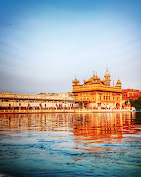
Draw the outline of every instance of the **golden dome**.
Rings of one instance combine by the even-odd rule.
[[[96,75],[94,79],[98,80],[99,79],[97,75]]]
[[[93,76],[91,79],[96,80],[100,80],[100,77],[97,76],[97,72],[95,76],[95,72]]]
[[[106,72],[105,71],[105,76],[110,76],[110,74],[108,70],[108,68]]]
[[[121,82],[118,78],[117,85],[121,85]]]

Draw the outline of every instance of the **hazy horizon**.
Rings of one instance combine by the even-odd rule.
[[[113,79],[114,81],[115,85],[119,77],[122,83],[122,89],[136,89],[141,90],[141,81],[140,77],[141,73],[140,69],[141,63],[141,12],[141,1],[135,0],[120,0],[116,1],[108,0],[71,0],[67,1],[63,0],[20,0],[22,1],[14,0],[0,0],[0,92],[7,92],[35,94],[42,93],[55,93],[72,92],[72,81],[76,76],[82,84],[84,79],[87,80],[93,76],[93,71],[97,72],[97,74],[102,80],[108,67],[111,77],[111,85],[113,85]]]

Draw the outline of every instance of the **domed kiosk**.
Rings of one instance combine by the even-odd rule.
[[[118,78],[117,84],[116,82],[116,87],[121,87],[121,82]]]
[[[73,85],[78,85],[80,83],[78,79],[75,77],[75,80],[72,81]]]
[[[105,73],[105,77],[104,75],[105,79],[105,84],[106,86],[110,86],[110,80],[111,82],[110,76],[110,72],[109,74],[108,68],[106,72]]]

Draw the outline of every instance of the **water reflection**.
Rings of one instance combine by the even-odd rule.
[[[69,113],[59,113],[55,114],[52,113],[48,114],[6,114],[0,115],[0,165],[1,163],[0,173],[16,176],[84,176],[99,176],[97,175],[106,176],[130,176],[130,174],[140,174],[140,168],[139,163],[141,163],[140,159],[141,149],[140,137],[141,123],[141,114],[131,113],[77,113],[73,114]],[[17,170],[12,170],[16,167]]]
[[[61,113],[52,113],[48,114],[4,114],[0,116],[0,127],[2,132],[5,129],[9,129],[9,131],[16,131],[22,132],[27,130],[42,131],[73,131],[73,132],[76,137],[81,136],[85,137],[87,139],[94,140],[107,138],[111,138],[111,139],[115,138],[122,139],[123,133],[128,133],[129,130],[134,127],[134,128],[139,124],[134,124],[134,120],[136,115],[136,113],[86,113],[74,113],[76,114],[68,113],[65,114]]]

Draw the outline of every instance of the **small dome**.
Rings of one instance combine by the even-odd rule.
[[[118,78],[117,85],[121,85],[121,82]]]
[[[105,71],[105,76],[110,76],[110,73],[108,72],[108,68],[106,72]]]

